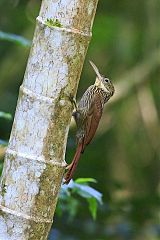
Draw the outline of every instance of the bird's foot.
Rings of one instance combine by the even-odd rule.
[[[72,164],[71,162],[70,164],[68,164],[66,165],[65,170],[71,169],[70,168]]]
[[[66,171],[67,169],[67,171],[64,176],[64,179],[63,184],[68,184],[70,182],[71,178],[69,174],[68,174],[72,166],[72,163],[68,164],[67,164],[65,168]]]
[[[74,96],[70,94],[68,97],[69,97],[69,99],[75,108],[77,112],[77,107],[78,109],[77,105],[76,100]]]

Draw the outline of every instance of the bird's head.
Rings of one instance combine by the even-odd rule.
[[[100,74],[98,69],[95,64],[91,61],[90,62],[90,63],[94,70],[97,76],[96,77],[95,85],[99,88],[101,88],[111,96],[113,96],[113,95],[115,91],[114,87],[111,81],[111,80],[104,76]]]

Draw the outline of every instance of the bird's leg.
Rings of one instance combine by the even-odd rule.
[[[68,96],[71,102],[75,108],[77,112],[78,107],[77,106],[77,105],[75,97],[70,94],[69,96]]]

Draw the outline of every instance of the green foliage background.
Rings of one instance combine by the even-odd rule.
[[[68,204],[68,211],[56,216],[54,223],[57,230],[51,233],[50,239],[80,240],[82,239],[107,240],[156,240],[160,239],[160,185],[159,181],[160,175],[160,104],[160,11],[160,0],[141,0],[137,1],[121,0],[100,0],[93,28],[93,36],[85,62],[77,96],[79,98],[88,86],[94,82],[95,76],[88,62],[89,58],[99,66],[100,71],[112,79],[116,87],[115,99],[106,108],[95,139],[87,149],[80,162],[75,177],[94,177],[98,181],[96,188],[103,193],[103,200],[104,204],[100,207],[96,221],[90,217],[84,201],[80,198],[78,215],[73,218],[69,217],[76,203],[72,198]],[[40,0],[0,0],[0,111],[10,113],[14,116],[19,87],[22,81],[29,52],[29,44],[32,39],[35,26],[35,19],[39,12]],[[9,138],[12,122],[8,114],[8,119],[0,117],[0,129],[1,149]],[[75,149],[75,129],[71,129],[69,136],[66,160],[72,159]],[[18,35],[24,38],[17,38],[13,35],[6,35],[9,33]],[[2,164],[1,160],[0,169]]]

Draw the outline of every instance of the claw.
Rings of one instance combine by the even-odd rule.
[[[70,168],[71,164],[67,164],[67,167],[66,165],[65,170],[68,170]]]
[[[71,102],[74,106],[77,112],[77,105],[75,97],[74,98],[71,94],[68,96]]]

